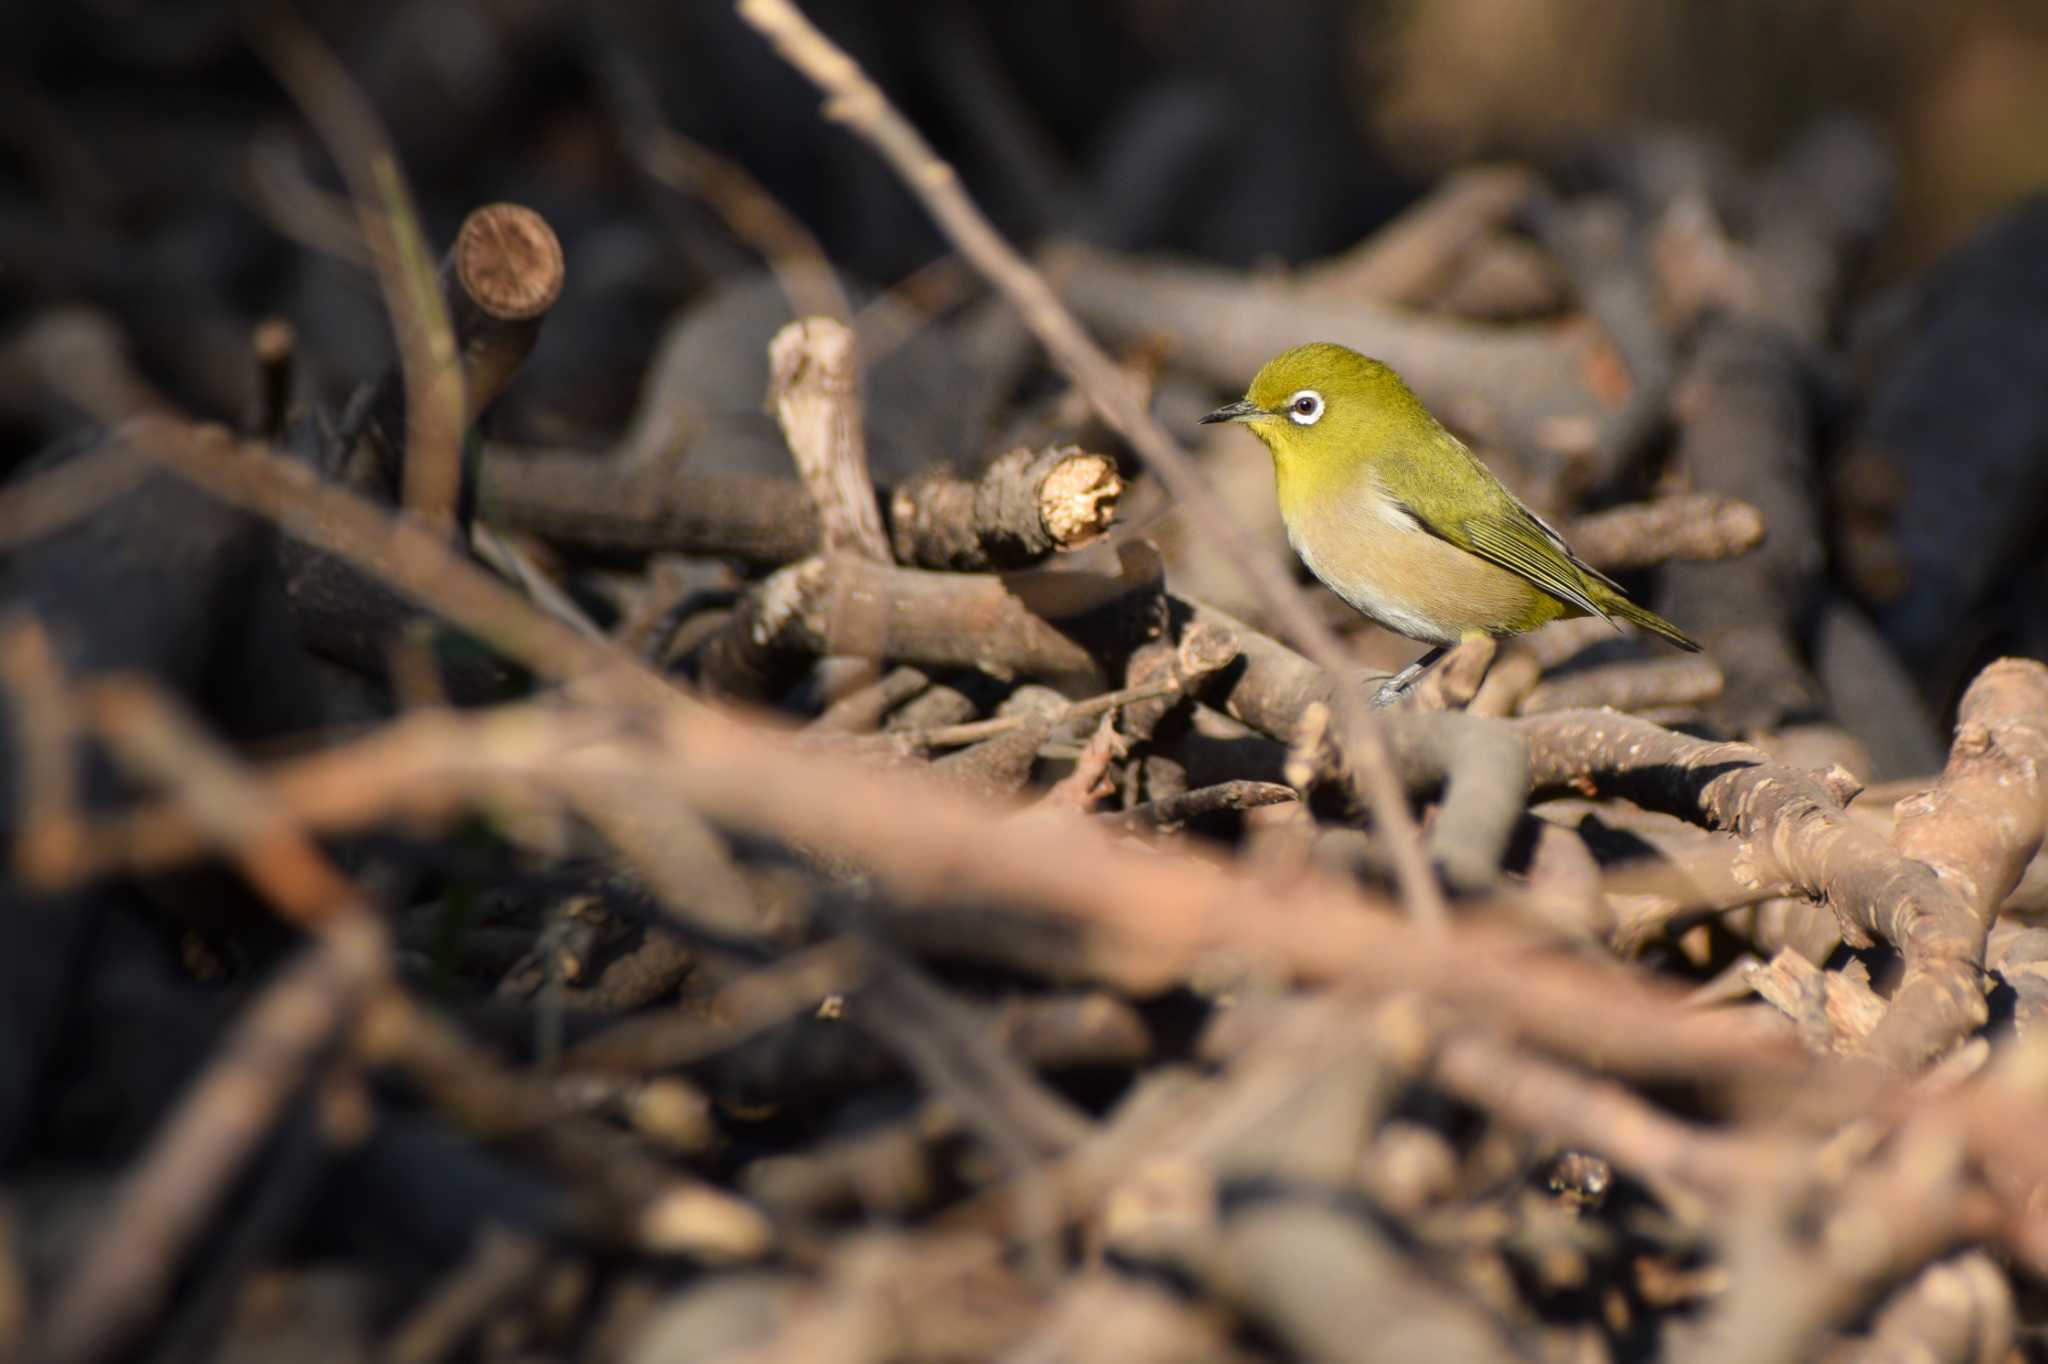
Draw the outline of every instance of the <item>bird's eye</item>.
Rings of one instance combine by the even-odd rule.
[[[1325,406],[1323,397],[1316,390],[1301,390],[1292,395],[1288,401],[1287,412],[1292,421],[1301,426],[1313,425],[1322,416]]]

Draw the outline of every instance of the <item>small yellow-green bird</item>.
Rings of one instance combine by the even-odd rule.
[[[1615,583],[1578,559],[1557,532],[1523,504],[1431,414],[1392,368],[1341,345],[1312,342],[1273,357],[1255,376],[1245,397],[1204,416],[1203,423],[1242,422],[1268,447],[1274,461],[1278,502],[1291,544],[1313,573],[1350,605],[1390,631],[1437,646],[1382,687],[1375,703],[1386,705],[1451,646],[1471,638],[1520,634],[1560,619],[1588,615],[1631,622],[1691,652],[1700,647],[1670,622],[1629,600]]]

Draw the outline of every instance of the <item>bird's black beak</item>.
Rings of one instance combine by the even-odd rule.
[[[1225,405],[1200,418],[1200,424],[1211,424],[1244,420],[1265,414],[1263,410],[1248,399],[1241,399]]]

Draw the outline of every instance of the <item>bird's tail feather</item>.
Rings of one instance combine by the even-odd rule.
[[[1610,600],[1601,603],[1611,616],[1617,616],[1668,641],[1678,647],[1689,652],[1701,652],[1701,646],[1666,619],[1616,593]]]

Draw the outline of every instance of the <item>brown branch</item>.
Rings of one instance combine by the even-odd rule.
[[[855,313],[822,247],[801,220],[784,207],[744,166],[663,126],[647,138],[628,138],[628,145],[651,176],[672,188],[697,195],[719,215],[734,234],[756,250],[766,262],[796,317],[819,315],[850,323]]]
[[[559,297],[566,278],[565,254],[554,232],[539,212],[514,203],[494,203],[472,210],[463,220],[443,271],[446,296],[464,377],[465,429],[501,393],[536,342],[542,321]]]
[[[821,541],[816,508],[800,482],[783,476],[687,473],[679,461],[630,461],[620,454],[520,451],[486,442],[480,480],[480,514],[487,521],[573,547],[608,553],[659,551],[734,558],[752,566],[779,566],[818,552]]]
[[[110,748],[139,774],[167,787],[203,834],[231,852],[245,876],[280,914],[309,931],[329,931],[342,921],[371,914],[358,893],[306,837],[289,813],[274,802],[259,781],[150,684],[131,679],[96,682],[86,696],[86,710]]]
[[[32,617],[14,617],[0,627],[0,685],[4,685],[9,704],[16,770],[8,776],[15,786],[12,860],[16,875],[31,885],[58,881],[77,865],[81,856],[79,719],[66,675],[44,627]]]
[[[1627,712],[1641,712],[1670,707],[1696,707],[1720,697],[1724,683],[1719,667],[1705,654],[1632,660],[1574,670],[1536,684],[1519,700],[1517,714],[1532,715],[1555,710],[1609,708]]]
[[[1676,1183],[1696,1196],[1727,1198],[1792,1169],[1801,1150],[1790,1138],[1721,1130],[1685,1123],[1664,1113],[1627,1088],[1526,1053],[1506,1041],[1467,1031],[1446,1038],[1434,1057],[1429,1073],[1451,1094],[1533,1133],[1601,1153],[1629,1172],[1660,1185]]]
[[[92,308],[73,305],[47,309],[0,346],[0,409],[32,416],[55,415],[73,419],[81,412],[109,424],[137,416],[170,414],[175,406],[133,366],[126,337],[112,318]]]
[[[699,653],[699,674],[713,691],[730,696],[762,698],[778,695],[813,658],[831,654],[894,660],[920,667],[975,667],[1001,674],[1018,674],[1099,689],[1103,670],[1085,641],[1142,638],[1142,629],[1116,629],[1118,622],[1143,622],[1157,600],[1157,576],[1067,573],[1006,576],[929,572],[841,557],[808,560],[779,571],[747,594],[731,622]]]
[[[1762,514],[1749,503],[1704,492],[1663,497],[1653,501],[1625,505],[1575,518],[1566,526],[1566,539],[1586,562],[1609,572],[1622,572],[1677,560],[1714,561],[1745,554],[1762,542],[1767,531]]]
[[[1123,485],[1112,459],[1070,446],[1051,446],[1037,451],[1021,447],[998,458],[971,484],[934,470],[896,489],[888,499],[891,533],[897,559],[907,564],[967,571],[1020,568],[1041,561],[1053,552],[1084,546],[1107,530],[1113,521]]]
[[[563,1059],[564,1069],[642,1074],[683,1068],[738,1045],[789,1019],[815,1010],[826,997],[856,991],[870,975],[871,962],[865,949],[851,941],[835,940],[791,954],[722,988],[702,1013],[645,1013],[623,1020],[568,1050]]]
[[[1168,675],[1068,703],[1048,717],[1062,722],[1159,701],[1168,703],[1185,694],[1189,681],[1188,677]],[[1021,729],[1040,717],[1037,711],[1017,711],[983,720],[931,728],[896,731],[902,741],[921,747],[947,747],[982,740]]]
[[[1437,296],[1464,262],[1490,234],[1507,225],[1538,185],[1535,177],[1525,166],[1501,165],[1463,169],[1446,175],[1429,193],[1377,229],[1371,236],[1339,255],[1302,270],[1298,283],[1317,294],[1408,306],[1422,306]]]
[[[1682,430],[1675,461],[1694,491],[1735,496],[1759,508],[1770,536],[1754,555],[1712,570],[1677,565],[1665,575],[1662,609],[1701,641],[1729,678],[1718,717],[1739,734],[1776,729],[1785,718],[1819,713],[1821,697],[1802,660],[1801,629],[1823,584],[1825,538],[1812,480],[1814,408],[1808,376],[1826,363],[1819,354],[1850,271],[1890,218],[1893,165],[1882,140],[1859,124],[1824,122],[1798,142],[1759,185],[1754,251],[1755,288],[1706,319],[1673,401]]]
[[[1293,788],[1276,783],[1238,779],[1185,791],[1100,816],[1107,825],[1122,832],[1173,832],[1193,820],[1228,811],[1241,811],[1294,801],[1297,797]]]
[[[247,426],[248,433],[256,438],[274,441],[283,433],[290,409],[295,376],[298,341],[296,330],[286,318],[272,315],[257,323],[251,332],[250,349],[258,371],[257,395]]]
[[[781,428],[822,527],[822,553],[854,555],[879,564],[891,562],[890,545],[881,525],[869,472],[860,398],[855,336],[848,326],[824,317],[811,317],[788,324],[778,332],[769,345],[770,394]]]
[[[134,490],[150,474],[150,463],[118,441],[109,440],[66,459],[45,470],[31,473],[0,487],[0,549],[9,549],[58,531],[83,520]]]
[[[1681,432],[1674,461],[1697,491],[1740,499],[1760,509],[1770,536],[1757,551],[1726,565],[1671,564],[1663,573],[1660,609],[1696,638],[1727,675],[1728,685],[1716,718],[1740,735],[1777,729],[1786,718],[1820,714],[1820,697],[1801,655],[1796,628],[1822,572],[1824,537],[1809,485],[1811,415],[1802,377],[1803,357],[1777,333],[1738,319],[1716,317],[1696,345],[1674,399]]]
[[[436,296],[447,313],[464,403],[459,439],[510,382],[538,339],[541,325],[565,283],[565,256],[551,228],[539,214],[518,204],[498,203],[477,208],[467,216],[437,274]],[[370,462],[348,465],[344,477],[356,488],[387,499],[399,492],[401,483],[412,478],[409,452],[393,438],[412,421],[410,379],[403,366],[379,379],[353,435],[361,435]]]
[[[780,566],[819,552],[822,543],[815,507],[801,485],[790,479],[733,474],[692,474],[672,462],[631,464],[616,456],[523,452],[486,444],[481,483],[484,519],[576,547],[611,553],[659,551],[735,558],[751,566]],[[973,571],[1021,568],[1092,541],[1112,524],[1123,486],[1111,459],[1067,445],[1005,454],[972,481],[936,468],[896,488],[883,499],[894,557],[908,566]]]
[[[952,788],[980,800],[997,800],[1016,796],[1028,784],[1039,754],[1056,723],[1053,715],[1041,711],[1015,716],[1015,726],[998,735],[976,741],[933,762],[932,774]]]
[[[888,713],[926,690],[931,684],[929,675],[915,668],[897,666],[874,682],[839,698],[826,708],[808,727],[812,732],[853,734],[868,734],[878,730]]]

